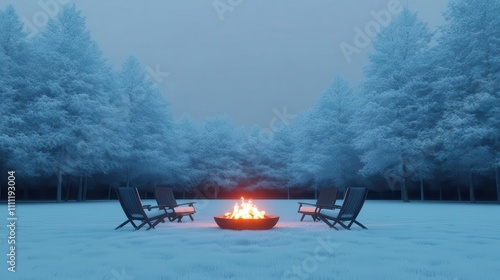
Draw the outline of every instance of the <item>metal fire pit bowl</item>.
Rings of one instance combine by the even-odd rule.
[[[268,230],[273,228],[277,223],[279,219],[279,216],[269,215],[265,215],[263,219],[229,219],[222,215],[214,217],[214,219],[217,224],[221,229],[240,230]]]

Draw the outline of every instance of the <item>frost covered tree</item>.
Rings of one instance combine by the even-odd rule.
[[[351,129],[351,122],[354,111],[354,99],[353,92],[348,83],[342,76],[337,75],[328,87],[321,95],[314,108],[304,115],[303,119],[298,120],[300,129],[295,139],[296,143],[291,164],[294,174],[302,174],[302,179],[296,178],[301,183],[313,182],[314,187],[326,185],[345,188],[348,181],[352,179],[356,173],[358,158],[351,141],[354,135]]]
[[[431,36],[425,23],[418,18],[417,14],[405,8],[389,25],[381,30],[374,42],[374,51],[369,57],[370,61],[364,72],[366,77],[361,86],[362,97],[363,101],[360,105],[355,128],[359,133],[355,140],[356,147],[362,152],[361,159],[364,166],[361,170],[362,174],[367,175],[380,174],[389,177],[388,181],[394,183],[388,187],[395,188],[395,183],[401,183],[401,197],[403,201],[409,201],[407,186],[408,179],[415,175],[413,169],[418,160],[425,159],[426,147],[423,143],[431,133],[428,129],[436,121],[433,117],[433,102],[429,103],[431,89],[426,86],[425,60]],[[427,163],[417,163],[421,166]]]
[[[216,116],[207,119],[203,124],[200,133],[198,156],[196,158],[195,166],[201,174],[201,181],[207,185],[213,185],[229,189],[233,188],[238,184],[238,180],[244,177],[241,165],[241,159],[244,153],[242,148],[244,141],[244,132],[240,129],[235,129],[231,118],[227,116]]]
[[[277,178],[274,172],[275,170],[271,165],[273,155],[271,151],[272,138],[268,130],[257,125],[253,125],[246,133],[246,137],[242,146],[244,154],[241,160],[242,169],[245,177],[243,184],[249,189],[270,189],[282,187],[286,183],[282,180]]]
[[[8,144],[12,141],[13,134],[13,130],[11,122],[14,117],[15,107],[13,103],[15,91],[11,85],[13,77],[12,78],[11,72],[15,62],[11,56],[12,51],[16,51],[18,46],[12,47],[12,42],[16,45],[23,44],[24,38],[19,20],[12,6],[8,6],[5,12],[0,9],[0,97],[2,101],[0,104],[0,112],[2,112],[2,116],[0,119],[0,169],[3,173],[2,165],[6,164],[8,158],[12,158],[12,153],[9,151],[12,146]]]
[[[174,177],[174,187],[177,187],[184,192],[193,190],[202,184],[203,171],[199,165],[203,156],[199,150],[201,138],[201,126],[196,123],[189,115],[184,114],[178,119],[174,121],[174,130],[176,138],[178,151],[179,155],[175,158],[179,165],[179,171],[173,175]]]
[[[26,37],[22,30],[22,26],[13,7],[10,4],[5,11],[0,10],[0,97],[2,101],[0,104],[0,109],[2,113],[2,118],[0,118],[0,144],[0,156],[1,154],[0,166],[6,163],[7,158],[13,155],[8,156],[9,143],[10,138],[14,136],[11,122],[13,120],[15,111],[14,101],[18,92],[13,85],[15,77],[13,74],[20,74],[17,68],[23,64],[18,60],[21,58],[16,52],[20,49],[24,49],[26,44]]]
[[[44,167],[45,171],[55,173],[57,177],[57,201],[61,200],[63,175],[71,175],[82,177],[101,172],[106,172],[113,167],[111,157],[120,151],[122,146],[119,139],[113,131],[114,113],[111,103],[114,87],[112,73],[96,44],[91,38],[86,26],[84,18],[73,4],[65,7],[56,18],[49,21],[46,30],[34,41],[37,45],[40,64],[38,79],[38,89],[35,94],[36,98],[30,105],[29,125],[32,135],[40,139],[41,148],[36,150],[45,161]],[[82,184],[79,184],[79,200],[83,193]]]
[[[178,168],[174,145],[173,126],[168,103],[156,84],[150,79],[136,58],[130,57],[125,61],[119,74],[119,92],[124,99],[123,103],[125,107],[121,110],[124,117],[126,131],[122,136],[129,143],[125,162],[126,186],[133,182],[137,187],[145,184],[171,183],[172,173]]]
[[[500,180],[499,176],[500,156],[500,45],[500,2],[495,0],[466,1],[462,0],[452,0],[444,17],[448,21],[442,29],[442,35],[439,41],[439,79],[436,83],[435,88],[444,94],[446,100],[444,115],[439,127],[439,132],[443,137],[443,150],[441,154],[441,158],[450,172],[467,174],[469,189],[470,201],[475,202],[474,179],[474,174],[485,174],[493,169],[496,175],[496,187],[500,202]]]
[[[307,187],[318,188],[318,181],[315,177],[319,172],[320,164],[310,157],[322,153],[322,151],[314,150],[318,144],[316,134],[321,133],[311,128],[312,116],[311,110],[298,115],[290,127],[281,127],[275,134],[272,145],[272,158],[274,165],[278,167],[274,173],[280,174],[280,177],[287,181],[287,187],[299,187],[303,188]]]
[[[263,173],[271,188],[286,188],[287,192],[287,198],[290,199],[290,187],[304,186],[304,182],[308,182],[308,174],[302,169],[304,165],[294,166],[293,163],[297,162],[294,158],[294,151],[297,149],[296,142],[300,128],[300,119],[295,119],[294,122],[287,126],[284,123],[274,128],[273,129],[272,133],[262,135],[261,138],[263,142],[261,164],[264,168]]]
[[[1,156],[0,165],[8,163],[9,168],[16,169],[19,175],[31,176],[40,174],[41,158],[37,150],[41,143],[38,135],[32,134],[29,119],[31,112],[29,105],[34,101],[34,93],[38,88],[36,75],[40,65],[35,54],[34,47],[23,31],[23,26],[12,6],[8,6],[4,11],[0,11],[0,96],[2,100],[0,107],[2,114],[0,121],[0,152]]]

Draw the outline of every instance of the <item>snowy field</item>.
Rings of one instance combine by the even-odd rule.
[[[368,231],[354,226],[352,231],[331,229],[321,222],[314,223],[309,216],[302,223],[297,212],[297,200],[254,200],[255,205],[269,214],[280,215],[280,221],[272,231],[232,231],[218,229],[212,217],[231,210],[235,200],[206,200],[198,202],[194,223],[188,220],[183,223],[164,223],[149,231],[136,231],[129,225],[115,231],[115,227],[126,219],[118,201],[51,204],[18,204],[17,255],[16,273],[9,272],[5,260],[0,275],[0,279],[137,279],[386,279],[499,279],[500,249],[500,206],[445,203],[426,203],[414,202],[407,204],[397,201],[367,201],[358,220],[368,226]],[[5,225],[2,228],[1,252],[6,261],[7,246]],[[153,202],[146,199],[145,204]]]

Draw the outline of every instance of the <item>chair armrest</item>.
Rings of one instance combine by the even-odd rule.
[[[315,204],[310,203],[298,202],[300,205],[300,206],[304,205],[315,206],[316,208],[327,209],[331,209],[329,210],[336,209],[336,207],[340,208],[340,206],[336,205],[335,205],[332,207],[323,205]]]
[[[299,205],[300,203],[300,206],[304,205],[317,206],[316,204],[302,202],[298,202]]]
[[[177,204],[177,206],[186,205],[193,206],[194,203],[197,203],[195,202],[187,202],[189,203],[185,203]]]
[[[158,205],[154,206],[148,205],[143,205],[143,208],[148,210],[149,211],[153,210],[151,209],[155,209],[157,208],[161,210],[165,210],[166,208],[171,209],[173,208],[165,205]]]
[[[334,208],[326,207],[321,205],[309,203],[301,202],[297,202],[299,203],[299,207],[298,211],[300,214],[300,210],[303,205],[305,205],[314,206],[315,208],[314,212],[315,214],[319,213],[322,209],[332,209]]]

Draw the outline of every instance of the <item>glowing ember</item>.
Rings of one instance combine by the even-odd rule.
[[[241,199],[241,205],[239,205],[236,202],[232,213],[227,212],[226,214],[225,212],[225,217],[229,219],[264,219],[265,211],[259,211],[257,207],[253,204],[251,200],[249,200],[246,203],[243,196]]]

